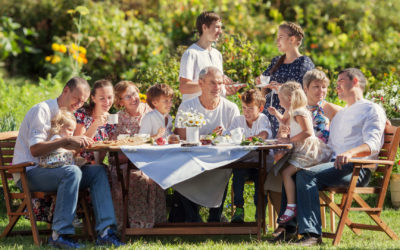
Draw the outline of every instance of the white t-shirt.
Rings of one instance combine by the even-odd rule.
[[[231,126],[232,122],[235,117],[240,115],[239,109],[238,109],[237,105],[222,97],[220,97],[220,101],[217,107],[213,110],[209,110],[204,108],[200,101],[198,97],[182,102],[179,107],[178,111],[188,112],[192,109],[198,112],[203,114],[206,121],[206,124],[201,127],[199,131],[200,135],[204,135],[212,133],[212,132],[217,126],[221,126],[225,130]],[[175,125],[177,126],[177,121]]]
[[[158,130],[161,128],[166,128],[166,131],[163,137],[165,138],[172,134],[172,118],[168,113],[166,116],[162,115],[158,110],[154,109],[143,117],[140,124],[140,129],[139,134],[147,134],[152,135],[157,134]],[[165,126],[165,117],[167,117],[168,121],[167,126]]]
[[[223,73],[223,62],[222,55],[217,49],[213,48],[210,50],[204,49],[194,43],[186,50],[182,56],[181,61],[180,68],[179,77],[185,78],[196,82],[199,78],[199,74],[202,69],[209,66],[214,66],[218,68]],[[182,102],[190,99],[201,95],[201,91],[193,94],[182,94]],[[225,95],[225,88],[223,88],[223,95]]]
[[[235,117],[231,125],[228,129],[228,131],[232,130],[239,127],[244,129],[244,134],[245,138],[251,137],[259,134],[264,131],[268,132],[268,136],[267,140],[272,138],[271,126],[268,117],[262,113],[260,113],[260,114],[256,121],[253,122],[252,127],[248,127],[245,117],[242,115]]]
[[[376,159],[383,144],[384,135],[384,130],[386,122],[386,117],[385,112],[379,105],[367,100],[363,99],[339,111],[332,120],[330,127],[330,133],[328,145],[330,146],[336,154],[340,154],[348,150],[359,146],[366,143],[371,149],[371,155],[365,158],[370,159]]]
[[[13,161],[12,163],[13,165],[29,161],[37,163],[39,162],[39,158],[31,155],[30,147],[38,143],[45,141],[48,137],[48,133],[50,129],[51,125],[51,119],[59,112],[59,107],[56,99],[51,99],[53,100],[48,100],[35,105],[28,111],[20,127],[19,132],[14,151]],[[19,174],[13,174],[16,183],[20,178]],[[33,167],[27,167],[27,171],[37,166]]]

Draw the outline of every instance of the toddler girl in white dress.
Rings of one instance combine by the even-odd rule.
[[[285,108],[285,112],[282,116],[274,107],[268,107],[268,112],[276,117],[280,123],[290,126],[290,139],[286,139],[286,142],[293,143],[294,147],[288,161],[289,165],[281,171],[287,199],[287,206],[285,212],[279,219],[279,223],[283,224],[293,219],[296,215],[295,190],[295,184],[292,177],[297,171],[311,167],[320,163],[327,162],[331,159],[332,151],[323,141],[316,137],[314,133],[311,113],[307,109],[307,98],[300,84],[296,82],[287,82],[280,87],[278,94],[281,106]]]

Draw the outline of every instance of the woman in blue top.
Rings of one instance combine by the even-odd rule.
[[[279,26],[279,28],[276,43],[280,52],[284,53],[283,55],[273,58],[270,65],[268,67],[262,74],[266,76],[270,76],[270,84],[266,87],[272,90],[277,90],[280,85],[288,81],[295,81],[302,84],[303,78],[306,72],[314,68],[315,67],[312,61],[309,57],[301,55],[299,51],[300,46],[304,37],[304,32],[300,26],[294,23],[288,22]],[[272,99],[272,106],[282,113],[285,111],[279,104],[279,100],[277,94],[273,94],[273,92],[269,92],[266,96],[266,104],[263,113],[268,116],[271,124],[273,137],[276,137],[279,127],[279,123],[276,118],[268,113],[267,109],[271,104],[271,97]],[[256,82],[258,85],[260,82],[260,77],[257,77]]]

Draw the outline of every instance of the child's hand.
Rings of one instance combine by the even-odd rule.
[[[157,133],[154,137],[154,139],[159,139],[157,138],[163,137],[164,133],[165,135],[166,129],[164,128],[159,128]]]
[[[269,108],[267,109],[270,114],[276,116],[277,112],[278,112],[274,107],[270,106],[271,107],[267,107]]]

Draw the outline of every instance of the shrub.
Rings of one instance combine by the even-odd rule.
[[[26,113],[32,106],[42,101],[58,97],[64,85],[56,78],[52,78],[49,74],[46,79],[40,79],[39,84],[32,84],[29,79],[21,82],[9,82],[8,79],[4,79],[0,74],[0,101],[0,112],[1,130],[11,130],[18,129]]]

